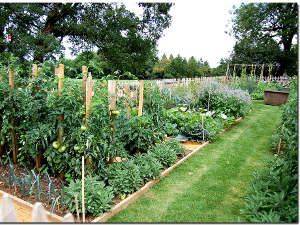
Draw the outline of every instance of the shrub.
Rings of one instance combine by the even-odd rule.
[[[184,152],[185,149],[180,143],[177,139],[173,138],[169,138],[168,140],[164,141],[164,145],[165,144],[171,148],[176,154],[178,156],[184,156],[185,153]]]
[[[133,160],[135,165],[137,165],[140,172],[140,175],[144,182],[145,183],[156,178],[160,176],[160,172],[162,168],[162,164],[155,158],[148,154],[137,154],[134,158]]]
[[[237,89],[233,89],[225,85],[220,84],[216,82],[209,83],[202,83],[199,88],[198,99],[196,106],[203,108],[208,108],[209,103],[209,109],[215,111],[217,114],[224,113],[228,116],[234,116],[235,118],[243,116],[249,112],[252,106],[251,98],[248,92]]]
[[[106,170],[106,178],[108,182],[108,185],[111,186],[114,194],[120,197],[124,194],[128,194],[132,193],[138,189],[139,187],[143,182],[139,168],[134,162],[133,160],[127,160],[129,161],[125,161],[118,163],[111,164]]]
[[[150,149],[148,153],[149,155],[155,158],[161,163],[164,168],[168,168],[169,167],[177,161],[177,157],[176,152],[171,149],[170,146],[169,146],[164,143],[160,143],[158,144],[157,144]]]
[[[91,213],[94,216],[98,216],[105,212],[109,211],[111,207],[112,200],[114,196],[111,187],[105,187],[104,181],[97,181],[97,177],[85,177],[85,208],[87,213]],[[78,209],[80,214],[82,211],[82,193],[81,189],[82,185],[81,180],[74,180],[76,181],[71,180],[69,186],[65,188],[65,194],[66,202],[69,208],[72,213],[76,212],[76,205],[74,195],[77,194],[78,196]]]

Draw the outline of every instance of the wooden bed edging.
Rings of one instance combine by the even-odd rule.
[[[174,168],[181,164],[190,157],[204,147],[210,142],[206,140],[206,142],[194,150],[189,154],[180,160],[172,166],[168,168],[161,173],[160,177],[145,184],[141,189],[130,195],[129,196],[114,207],[113,207],[111,211],[103,214],[102,216],[98,217],[92,221],[90,222],[105,222],[113,216],[119,212],[124,209],[130,204],[132,203],[142,195],[148,191],[148,189],[157,183],[163,178],[169,174]]]
[[[23,205],[23,206],[31,209],[32,212],[34,205],[30,203],[23,200],[1,190],[0,191],[0,195],[3,197],[6,193],[12,201],[17,203],[18,204]],[[48,211],[45,208],[45,211],[49,221],[52,222],[63,222],[63,217],[57,216],[59,215],[52,214]]]

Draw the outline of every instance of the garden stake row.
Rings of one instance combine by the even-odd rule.
[[[16,134],[15,129],[15,120],[14,122],[15,109],[13,108],[12,116],[11,120],[12,124],[11,132],[12,136],[13,156],[13,163],[15,164],[17,163],[17,159],[18,147]],[[11,97],[13,92],[14,86],[14,74],[12,69],[9,69],[8,73],[9,75],[10,94],[10,99]]]

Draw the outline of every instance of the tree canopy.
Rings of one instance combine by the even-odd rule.
[[[99,55],[107,60],[113,69],[126,70],[138,73],[144,73],[148,62],[152,58],[157,41],[163,35],[163,30],[169,26],[171,22],[171,18],[169,11],[172,5],[171,3],[139,3],[138,5],[143,11],[142,16],[136,15],[127,9],[124,4],[116,3],[68,3],[64,4],[60,3],[0,3],[0,54],[4,52],[11,52],[15,55],[23,59],[32,59],[41,62],[48,59],[52,59],[56,56],[63,56],[64,47],[62,43],[66,37],[72,45],[72,50],[75,54],[83,50],[90,50],[97,46]],[[8,35],[11,35],[11,40],[6,39]]]
[[[234,47],[232,59],[234,63],[269,63],[278,64],[280,67],[279,74],[286,72],[292,75],[297,73],[297,67],[298,45],[293,43],[293,41],[298,34],[298,7],[297,3],[254,3],[244,4],[244,3],[238,8],[234,12],[232,32],[237,41]]]

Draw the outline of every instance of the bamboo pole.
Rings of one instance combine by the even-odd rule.
[[[12,137],[13,155],[13,163],[15,164],[17,163],[17,159],[18,147],[17,138],[15,128],[15,122],[14,117],[15,113],[15,109],[13,109],[12,117],[11,120],[12,126],[11,131]],[[9,69],[8,73],[9,75],[10,94],[10,96],[12,95],[14,87],[14,73],[12,69]]]
[[[281,153],[280,152],[280,150],[282,138],[280,136],[280,140],[279,141],[277,154]],[[281,133],[283,133],[284,127],[284,122],[282,125]]]
[[[139,85],[140,83],[139,87],[140,85],[139,96],[139,103],[138,116],[142,116],[143,112],[142,113],[143,107],[143,99],[144,85],[144,81],[142,80],[140,80]]]
[[[202,129],[203,143],[205,139],[204,134],[205,136],[204,131],[204,117],[202,114]]]
[[[82,221],[84,224],[85,220],[85,203],[84,188],[84,176],[85,178],[84,173],[84,156],[82,156],[82,217],[83,221]]]

